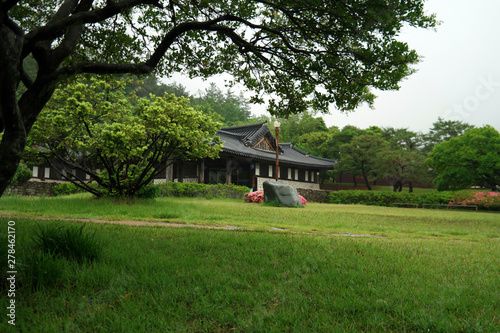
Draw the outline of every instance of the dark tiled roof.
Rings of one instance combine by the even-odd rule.
[[[267,135],[271,140],[274,145],[273,148],[275,147],[275,140],[267,126],[266,122],[249,125],[222,128],[219,132],[225,132],[237,135],[242,143],[249,146],[253,146],[258,143],[262,137]]]
[[[261,138],[267,135],[275,145],[275,139],[272,135],[265,122],[258,124],[234,127],[228,127],[220,129],[217,134],[223,142],[223,152],[240,156],[249,157],[261,161],[274,162],[276,157],[275,152],[261,150],[252,148]],[[284,165],[306,167],[320,169],[332,169],[337,163],[333,160],[321,158],[307,154],[307,153],[293,146],[293,143],[282,143],[280,146],[280,153],[279,158],[280,164]]]
[[[221,128],[221,131],[231,132],[231,133],[239,135],[245,137],[253,135],[263,127],[267,127],[266,122],[263,122],[255,124],[241,126],[229,127]]]

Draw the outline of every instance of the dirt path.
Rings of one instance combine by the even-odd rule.
[[[21,218],[31,219],[48,220],[73,221],[97,223],[106,223],[123,225],[134,226],[152,226],[175,227],[187,227],[211,229],[226,230],[246,230],[240,227],[227,225],[225,226],[220,226],[184,223],[179,223],[155,221],[120,220],[109,220],[86,218],[62,217],[44,217],[28,215],[21,215],[0,213],[0,218],[6,218],[10,219]],[[349,237],[369,237],[382,238],[378,236],[367,234],[362,234],[344,233],[340,234],[315,232],[305,232],[295,231],[279,228],[271,227],[269,231],[289,232],[293,233],[312,234],[316,234]]]
[[[88,218],[60,217],[44,217],[28,215],[21,215],[0,213],[0,217],[13,219],[18,218],[36,219],[43,220],[50,220],[73,221],[85,222],[98,223],[107,223],[124,225],[135,226],[153,226],[176,227],[191,227],[213,229],[236,230],[241,229],[240,227],[230,226],[221,226],[205,225],[195,224],[175,223],[171,222],[151,221],[123,220],[108,220]]]

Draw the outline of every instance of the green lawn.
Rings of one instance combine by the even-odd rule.
[[[110,199],[93,199],[85,194],[62,197],[4,197],[0,199],[0,213],[38,217],[60,217],[114,220],[135,220],[207,225],[240,227],[246,230],[257,230],[266,231],[272,228],[278,228],[296,232],[325,233],[344,234],[342,233],[367,234],[376,236],[398,238],[432,238],[472,240],[494,239],[500,237],[500,213],[460,211],[378,207],[358,205],[338,205],[309,203],[305,208],[286,208],[266,207],[253,203],[244,203],[238,200],[211,200],[187,198],[161,198],[153,200],[139,200],[120,202]]]
[[[35,216],[159,221],[222,226],[239,226],[239,230],[217,230],[202,228],[136,227],[108,224],[87,223],[86,229],[109,242],[100,261],[82,264],[61,259],[62,273],[55,284],[33,289],[22,283],[23,273],[19,273],[19,288],[16,296],[16,331],[67,332],[314,332],[500,332],[500,214],[479,212],[310,204],[301,209],[267,207],[231,200],[169,199],[145,200],[123,203],[107,200],[95,200],[81,195],[61,198],[29,198],[5,197],[0,199],[0,212]],[[32,236],[40,225],[78,223],[49,219],[1,217],[4,235],[9,219],[16,222],[16,254],[20,268],[33,254]],[[9,329],[5,312],[2,316],[0,332]],[[6,309],[8,300],[3,292],[0,307]],[[344,233],[373,236],[369,237],[347,237]],[[286,229],[277,232],[270,228]]]

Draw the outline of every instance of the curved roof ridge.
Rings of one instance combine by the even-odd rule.
[[[228,131],[221,129],[220,128],[217,132],[217,134],[221,133],[227,135],[238,137],[244,137],[244,135],[237,133],[233,133],[235,132]]]
[[[280,143],[280,147],[282,145],[286,146],[290,146],[290,150],[291,149],[309,158],[315,159],[321,161],[329,162],[333,162],[337,165],[337,161],[331,159],[319,157],[311,154],[295,146],[292,142],[287,142],[289,143]]]
[[[293,145],[292,146],[291,148],[298,152],[308,156],[311,156],[311,154]]]
[[[267,121],[263,121],[265,122],[255,123],[257,124],[242,125],[238,126],[226,127],[221,128],[221,130],[225,130],[238,131],[242,129],[257,127],[259,128],[263,126],[261,125],[267,124]]]

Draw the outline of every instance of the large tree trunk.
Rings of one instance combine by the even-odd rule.
[[[5,191],[14,175],[20,162],[26,141],[26,136],[22,134],[22,130],[16,131],[8,130],[6,129],[3,136],[2,141],[0,144],[0,196]]]
[[[22,38],[18,38],[5,26],[0,25],[0,132],[4,130],[3,136],[0,143],[0,196],[2,195],[14,175],[21,160],[29,133],[39,114],[54,92],[59,79],[55,74],[58,64],[53,64],[38,62],[40,68],[34,81],[20,74],[20,57]],[[28,88],[18,100],[17,92],[21,80]]]
[[[36,82],[21,98],[18,103],[16,99],[16,92],[11,92],[10,97],[3,81],[6,80],[0,80],[0,95],[1,113],[3,117],[4,131],[2,139],[0,143],[0,196],[2,195],[15,173],[23,155],[27,137],[38,115],[47,101],[50,99],[55,89],[56,82]],[[0,70],[0,75],[3,77],[4,70]],[[8,104],[9,97],[11,101]]]
[[[5,130],[0,145],[0,196],[2,195],[15,173],[23,155],[27,137],[38,115],[52,95],[58,82],[52,81],[37,80],[29,90],[24,93],[18,103],[16,100],[16,92],[11,92],[11,95],[8,94],[4,83],[0,82],[1,111],[3,118]],[[13,101],[10,103],[6,102],[9,98]],[[3,70],[0,70],[1,77],[3,77]]]
[[[393,192],[401,192],[402,190],[402,181],[399,179],[395,178],[394,181],[393,188]]]
[[[15,173],[21,159],[26,141],[26,133],[22,119],[21,112],[17,103],[16,92],[20,75],[17,69],[19,65],[18,61],[21,45],[17,45],[19,42],[11,31],[2,24],[0,27],[0,133],[3,132],[0,144],[0,196],[2,195]]]

